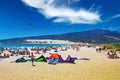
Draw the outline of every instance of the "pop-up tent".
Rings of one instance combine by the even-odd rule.
[[[40,57],[36,59],[36,62],[47,62],[46,58],[42,55]]]

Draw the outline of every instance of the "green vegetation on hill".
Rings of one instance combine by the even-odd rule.
[[[45,39],[60,40],[66,40],[74,42],[79,42],[88,43],[95,44],[93,43],[102,44],[109,44],[109,43],[111,44],[116,43],[120,43],[120,32],[106,30],[97,29],[93,30],[80,32],[75,32],[62,34],[56,35],[50,35],[36,36],[27,37],[19,38],[8,39],[4,40],[0,40],[0,43],[5,43],[3,44],[12,43],[19,43],[17,44],[22,43],[28,43],[24,40],[29,39]]]
[[[105,47],[105,49],[120,49],[120,44],[106,44]]]

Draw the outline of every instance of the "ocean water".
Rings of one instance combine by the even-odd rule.
[[[68,44],[0,44],[0,47],[8,48],[12,47],[13,48],[18,48],[25,47],[29,48],[34,47],[43,47],[56,46],[56,47],[59,46],[66,46]]]

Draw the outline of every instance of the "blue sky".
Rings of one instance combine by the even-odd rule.
[[[4,39],[20,37],[31,36],[36,36],[54,34],[59,34],[71,32],[76,32],[89,30],[96,29],[106,29],[116,31],[120,31],[120,0],[0,0],[0,39]]]

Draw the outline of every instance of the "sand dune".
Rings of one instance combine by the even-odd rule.
[[[65,63],[61,64],[59,63],[55,65],[50,65],[46,63],[35,62],[36,67],[31,66],[31,62],[21,63],[11,63],[9,62],[15,60],[15,57],[12,57],[9,59],[4,60],[0,61],[0,80],[120,80],[120,59],[113,59],[115,60],[108,59],[106,55],[102,53],[96,53],[94,48],[81,48],[78,52],[73,50],[63,51],[59,52],[63,57],[65,60],[68,54],[69,54],[73,57],[85,58],[89,58],[91,60],[78,60],[74,62],[77,64],[69,64]],[[47,56],[49,55],[44,55]]]

